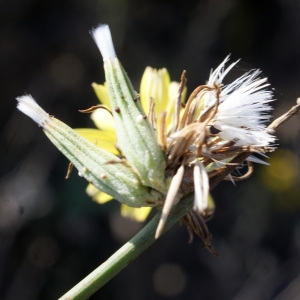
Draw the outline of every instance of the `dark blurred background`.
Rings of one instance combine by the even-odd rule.
[[[250,68],[260,68],[273,86],[276,100],[274,115],[278,116],[292,106],[300,95],[300,0],[191,1],[77,0],[0,0],[0,80],[1,106],[0,205],[0,299],[57,299],[107,258],[143,226],[119,217],[119,205],[115,200],[103,206],[94,203],[85,193],[86,182],[74,172],[69,180],[64,179],[68,162],[52,145],[37,126],[29,118],[17,111],[15,97],[28,93],[33,95],[45,110],[73,127],[93,127],[88,116],[77,111],[98,103],[90,84],[94,81],[102,83],[104,79],[101,56],[88,31],[100,23],[106,23],[110,25],[118,55],[137,89],[145,67],[149,65],[156,68],[167,67],[173,80],[178,80],[183,69],[187,70],[189,92],[208,79],[210,69],[217,66],[230,53],[233,60],[242,59],[235,71],[239,75]],[[203,249],[201,241],[195,237],[193,244],[188,244],[188,234],[184,227],[177,225],[90,299],[270,299],[283,300],[300,298],[300,179],[299,166],[300,144],[300,121],[297,115],[278,131],[280,149],[269,158],[270,166],[257,166],[251,178],[234,186],[229,182],[222,183],[213,192],[217,207],[215,216],[208,224],[213,235],[215,247],[222,257],[216,258]]]

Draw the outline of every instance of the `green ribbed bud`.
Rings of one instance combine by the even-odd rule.
[[[18,98],[18,109],[34,120],[40,126],[51,141],[73,164],[78,169],[79,175],[83,177],[99,189],[115,198],[120,202],[132,207],[155,206],[163,201],[162,195],[158,192],[145,186],[141,181],[135,171],[122,160],[111,153],[95,145],[84,138],[67,125],[55,118],[50,116],[40,107],[30,95],[26,95]]]
[[[114,116],[118,144],[127,160],[136,172],[144,185],[164,193],[168,190],[165,180],[165,174],[166,160],[163,151],[158,143],[153,129],[142,107],[137,93],[135,92],[129,79],[121,64],[116,56],[110,32],[108,25],[100,25],[97,29],[93,30],[92,34],[97,45],[103,57],[106,83],[111,103],[113,116]]]

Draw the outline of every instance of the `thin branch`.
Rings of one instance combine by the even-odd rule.
[[[298,102],[297,105],[293,106],[290,110],[281,116],[279,117],[271,123],[268,127],[268,128],[276,131],[279,127],[286,123],[290,118],[298,113],[300,109],[300,98],[298,98],[297,101]]]

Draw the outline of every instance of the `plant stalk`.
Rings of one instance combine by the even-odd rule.
[[[140,231],[129,241],[125,244],[103,263],[86,277],[60,298],[58,300],[82,300],[87,299],[116,275],[134,260],[143,252],[156,241],[155,236],[156,229],[161,216],[161,212],[158,212],[149,223],[146,224],[144,228]],[[162,234],[163,234],[179,221],[186,213],[192,209],[193,201],[193,194],[190,194],[182,199],[177,205],[173,207],[167,221]]]

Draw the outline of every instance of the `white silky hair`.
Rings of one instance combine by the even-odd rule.
[[[227,85],[221,87],[218,110],[211,123],[216,129],[220,130],[219,136],[223,139],[229,141],[235,141],[235,146],[245,146],[249,145],[262,146],[267,146],[274,142],[275,138],[267,129],[264,123],[272,117],[269,112],[273,109],[269,104],[273,99],[272,91],[266,89],[269,85],[266,78],[260,78],[261,70],[251,70]],[[216,84],[221,85],[224,78],[228,73],[238,62],[237,60],[225,69],[225,65],[229,58],[227,56],[224,61],[212,72],[208,81],[208,85],[212,85]],[[205,96],[205,106],[210,107],[216,103],[216,93],[208,92]]]
[[[49,114],[44,111],[37,103],[33,98],[31,95],[25,95],[15,98],[18,102],[17,108],[22,112],[29,117],[40,126],[44,127],[45,122],[47,122],[51,121]]]
[[[114,47],[110,30],[109,26],[106,24],[101,24],[96,28],[92,30],[91,31],[92,36],[96,44],[99,49],[102,56],[104,62],[105,61],[113,58],[117,56],[116,55]]]

